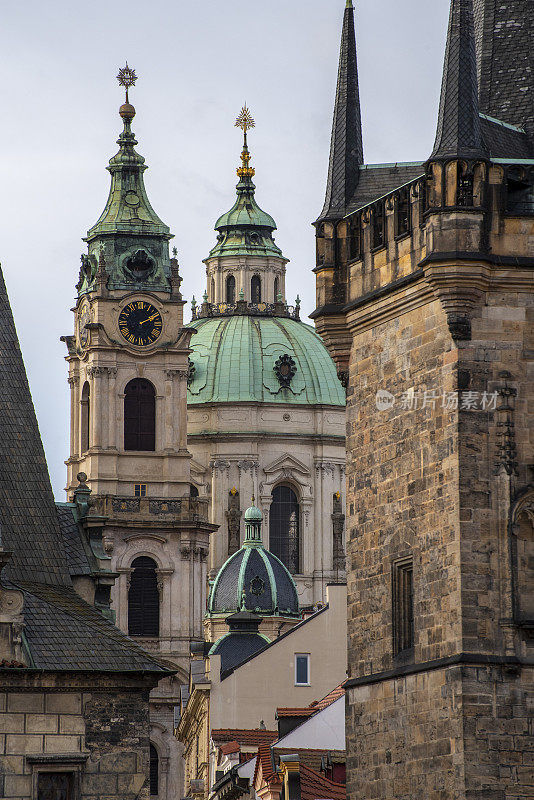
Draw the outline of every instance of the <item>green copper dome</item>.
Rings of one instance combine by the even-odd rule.
[[[245,512],[245,521],[256,521],[260,522],[263,520],[263,516],[261,510],[254,505],[250,506]]]
[[[345,406],[345,392],[337,376],[335,365],[323,342],[311,326],[287,317],[242,315],[236,314],[231,316],[209,317],[195,320],[189,324],[197,331],[191,342],[192,351],[190,358],[192,363],[188,393],[188,404],[254,402],[305,405],[322,405]]]

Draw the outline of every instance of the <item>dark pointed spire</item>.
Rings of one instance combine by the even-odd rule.
[[[451,0],[448,34],[446,48],[436,140],[431,158],[476,158],[486,155],[482,137],[478,101],[478,91],[474,25],[472,0]]]
[[[330,154],[329,167],[325,203],[318,221],[343,216],[355,192],[359,178],[359,168],[363,163],[363,145],[355,31],[353,1],[346,0],[341,46]]]

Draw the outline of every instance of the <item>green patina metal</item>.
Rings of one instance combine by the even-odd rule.
[[[119,110],[125,126],[118,139],[119,152],[111,158],[107,168],[111,175],[111,187],[104,211],[96,223],[87,233],[88,255],[83,257],[78,291],[81,295],[94,288],[99,267],[106,272],[106,285],[111,289],[124,289],[141,288],[156,291],[169,291],[171,272],[168,243],[173,236],[168,228],[156,214],[149,201],[144,184],[143,173],[147,168],[144,158],[134,150],[137,142],[131,128],[131,123],[136,111],[132,105],[125,103]]]
[[[217,220],[215,228],[218,232],[217,243],[210,253],[209,258],[231,255],[254,255],[283,257],[282,252],[274,242],[273,233],[276,228],[276,224],[273,218],[259,207],[255,198],[255,185],[252,180],[253,169],[247,167],[238,169],[240,180],[236,187],[237,195],[236,201],[231,209]],[[245,144],[244,155],[249,159],[248,149]]]
[[[346,406],[345,392],[337,376],[335,366],[322,340],[310,325],[284,317],[265,317],[237,314],[233,316],[198,319],[189,324],[198,332],[191,342],[192,352],[190,358],[195,366],[194,376],[188,388],[188,404],[252,402],[281,404]],[[275,371],[275,364],[282,355],[288,355],[295,363],[296,371],[287,387],[281,385]]]

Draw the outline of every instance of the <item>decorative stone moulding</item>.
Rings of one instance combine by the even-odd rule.
[[[290,386],[291,382],[297,371],[297,367],[293,358],[287,354],[284,354],[278,358],[274,365],[273,369],[280,384],[283,388],[287,388]]]

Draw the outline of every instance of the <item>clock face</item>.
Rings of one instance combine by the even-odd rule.
[[[85,347],[88,341],[89,336],[89,332],[85,325],[91,322],[91,317],[89,305],[85,304],[82,308],[79,317],[79,325],[78,329],[79,333],[79,340],[82,347]]]
[[[155,342],[161,334],[162,330],[162,318],[159,312],[154,306],[147,302],[142,300],[136,300],[131,302],[123,308],[119,316],[119,329],[121,334],[129,343],[139,346],[146,346]]]

